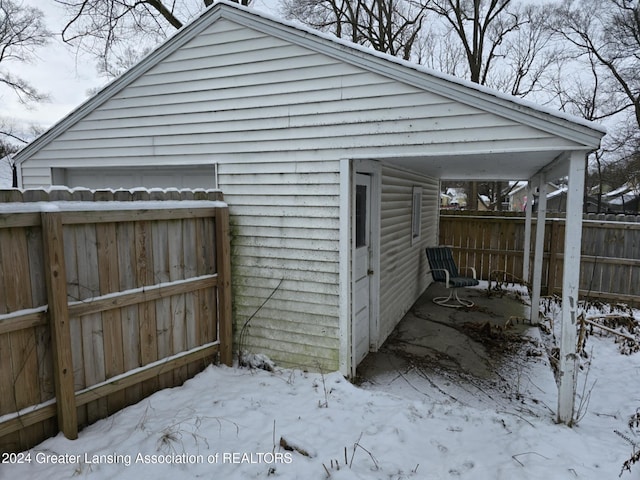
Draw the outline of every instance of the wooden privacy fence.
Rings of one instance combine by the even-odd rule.
[[[623,302],[634,305],[640,304],[640,223],[637,216],[625,216],[588,214],[584,216],[583,225],[581,254],[580,293],[583,297],[611,302]],[[506,212],[463,212],[455,214],[441,214],[439,240],[440,244],[452,246],[458,262],[461,266],[474,266],[481,278],[487,280],[492,271],[500,270],[509,272],[520,279],[523,274],[524,236],[524,215]],[[562,285],[565,218],[547,218],[545,226],[543,269],[543,291],[557,293],[561,291]],[[536,222],[534,218],[532,233],[532,259]]]
[[[89,424],[143,398],[160,389],[180,385],[217,357],[226,364],[231,364],[231,309],[228,210],[220,192],[158,192],[20,191],[0,191],[0,452],[13,452],[29,448],[61,430],[69,439],[77,438],[78,426]]]

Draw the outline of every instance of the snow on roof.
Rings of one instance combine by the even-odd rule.
[[[564,186],[562,187],[560,187],[556,190],[548,194],[547,195],[546,199],[551,199],[566,193],[568,189],[568,187]]]
[[[509,191],[509,196],[511,196],[515,194],[520,191],[527,186],[528,182],[526,181],[520,181],[516,182],[516,186]]]
[[[639,190],[630,185],[625,183],[616,189],[610,191],[603,195],[603,197],[611,198],[612,197],[616,197],[626,193],[631,193],[636,195],[640,194]]]

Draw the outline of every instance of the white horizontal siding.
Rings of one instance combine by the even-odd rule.
[[[437,243],[439,182],[435,179],[385,166],[382,171],[381,224],[380,331],[380,343],[383,342],[429,284],[430,279],[427,274],[425,247]],[[412,198],[414,186],[422,186],[422,222],[421,240],[411,246]]]
[[[141,138],[145,139],[144,144],[155,146],[201,144],[210,139],[221,143],[237,140],[237,132],[241,132],[252,141],[268,141],[275,132],[286,129],[289,139],[314,138],[319,129],[329,129],[329,133],[335,138],[346,136],[340,131],[341,125],[353,122],[353,126],[349,129],[350,135],[367,136],[373,131],[379,135],[393,133],[407,135],[414,130],[429,131],[431,135],[423,135],[427,142],[443,132],[456,137],[461,131],[460,125],[463,120],[467,129],[475,129],[476,138],[491,138],[488,130],[507,128],[511,136],[527,130],[510,127],[508,120],[498,118],[489,114],[465,114],[454,116],[418,118],[406,118],[407,113],[380,109],[374,109],[359,119],[351,112],[345,113],[311,114],[294,117],[285,115],[255,119],[222,121],[218,119],[200,123],[159,125],[139,127],[131,126],[123,137],[120,127],[111,129],[103,128],[96,134],[89,130],[70,132],[66,137],[65,149],[83,149],[86,141],[92,139],[92,148],[106,148],[129,147],[140,145]]]
[[[144,126],[182,124],[209,122],[234,122],[240,117],[267,119],[282,117],[293,117],[318,114],[332,114],[343,115],[350,111],[355,115],[376,113],[376,109],[382,111],[387,119],[392,119],[394,114],[401,118],[411,116],[412,106],[420,105],[422,115],[438,117],[479,113],[473,109],[438,97],[426,98],[421,93],[409,92],[404,94],[391,89],[385,96],[383,91],[373,106],[370,97],[346,99],[338,98],[333,100],[325,99],[319,102],[309,102],[309,96],[298,92],[289,92],[285,103],[282,99],[263,96],[252,98],[212,99],[208,102],[191,103],[165,104],[154,107],[147,105],[137,108],[128,107],[126,119],[116,110],[99,110],[86,117],[83,122],[76,125],[73,131],[96,130],[96,135],[103,135],[102,130],[108,131],[114,128],[122,132],[122,128]],[[332,96],[337,97],[334,91]],[[424,104],[429,100],[433,102]]]
[[[23,188],[30,188],[47,187],[52,184],[52,170],[45,164],[39,163],[41,164],[25,164],[21,165]]]
[[[229,205],[232,222],[232,273],[235,328],[241,350],[266,352],[283,365],[308,368],[338,369],[339,353],[339,293],[338,289],[339,219],[339,187],[338,162],[318,162],[311,164],[297,162],[288,164],[222,164],[219,171],[219,184]],[[251,316],[247,334],[239,337],[242,326]],[[262,303],[272,294],[271,299],[261,308]]]
[[[294,155],[303,162],[359,156],[426,155],[442,152],[486,151],[514,147],[521,139],[532,139],[532,145],[566,144],[564,140],[551,141],[549,134],[458,103],[312,51],[221,19],[195,39],[172,54],[95,110],[24,163],[25,185],[31,176],[27,170],[45,165],[49,168],[83,166],[96,162],[103,166],[152,165],[158,162],[171,165],[245,161],[249,155],[260,155],[260,162],[287,161]]]

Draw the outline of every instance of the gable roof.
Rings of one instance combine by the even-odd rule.
[[[17,163],[21,163],[133,82],[217,21],[223,18],[323,54],[387,77],[512,120],[570,140],[590,148],[597,148],[606,130],[601,126],[583,119],[541,107],[532,103],[465,80],[441,73],[297,24],[281,20],[264,13],[223,0],[214,4],[137,64],[86,101],[18,153],[15,158]]]

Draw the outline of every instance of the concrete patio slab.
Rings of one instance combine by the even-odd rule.
[[[489,293],[486,282],[478,287],[465,289],[461,294],[475,303],[473,308],[453,309],[432,303],[432,298],[448,294],[442,284],[432,284],[405,316],[379,351],[370,353],[358,368],[358,376],[362,387],[374,389],[378,386],[394,386],[397,394],[417,399],[457,403],[485,408],[498,408],[516,412],[523,409],[540,416],[553,415],[556,407],[557,389],[538,327],[529,324],[529,307],[517,292],[512,290]]]

